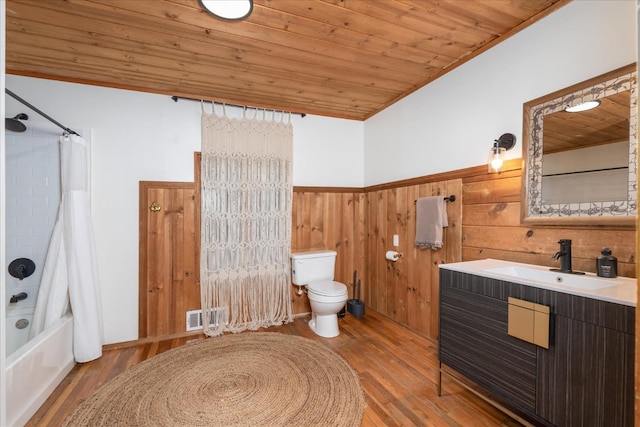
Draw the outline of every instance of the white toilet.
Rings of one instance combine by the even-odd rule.
[[[334,275],[335,261],[337,253],[331,250],[316,251],[293,253],[291,257],[292,261],[292,282],[299,287],[305,286],[312,310],[312,318],[309,322],[309,326],[317,335],[328,338],[339,336],[337,313],[344,307],[348,298],[347,287],[342,283],[333,281]]]

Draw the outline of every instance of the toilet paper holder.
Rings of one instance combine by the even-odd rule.
[[[395,251],[387,251],[385,257],[386,259],[394,262],[396,261],[403,256],[403,254]]]

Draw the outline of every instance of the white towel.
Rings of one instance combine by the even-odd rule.
[[[446,202],[443,196],[428,197],[420,198],[416,201],[416,234],[415,245],[423,249],[427,248],[436,249],[442,248],[443,244],[443,227],[448,227],[448,222],[446,208]]]

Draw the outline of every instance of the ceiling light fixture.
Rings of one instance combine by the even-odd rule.
[[[589,101],[578,104],[577,105],[565,108],[565,111],[571,113],[575,112],[579,112],[586,111],[597,107],[602,103],[598,100],[592,100],[594,101]]]
[[[501,135],[499,139],[495,140],[490,152],[489,160],[488,165],[489,169],[489,173],[495,173],[499,172],[504,162],[504,155],[506,151],[511,149],[515,146],[516,140],[516,136],[510,133],[506,133]]]
[[[251,14],[253,7],[253,0],[198,0],[203,9],[214,16],[221,19],[233,21],[237,20],[241,20],[247,17]]]

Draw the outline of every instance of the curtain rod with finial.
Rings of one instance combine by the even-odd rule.
[[[281,112],[284,113],[288,113],[288,111],[279,110],[267,108],[249,106],[230,103],[226,103],[218,101],[206,101],[209,102],[216,103],[218,104],[241,108],[261,109]],[[178,102],[179,99],[185,100],[202,102],[203,100],[199,99],[184,97],[175,96],[171,96],[171,98],[174,102]],[[299,115],[304,118],[306,115],[306,113],[292,112],[290,113]]]

